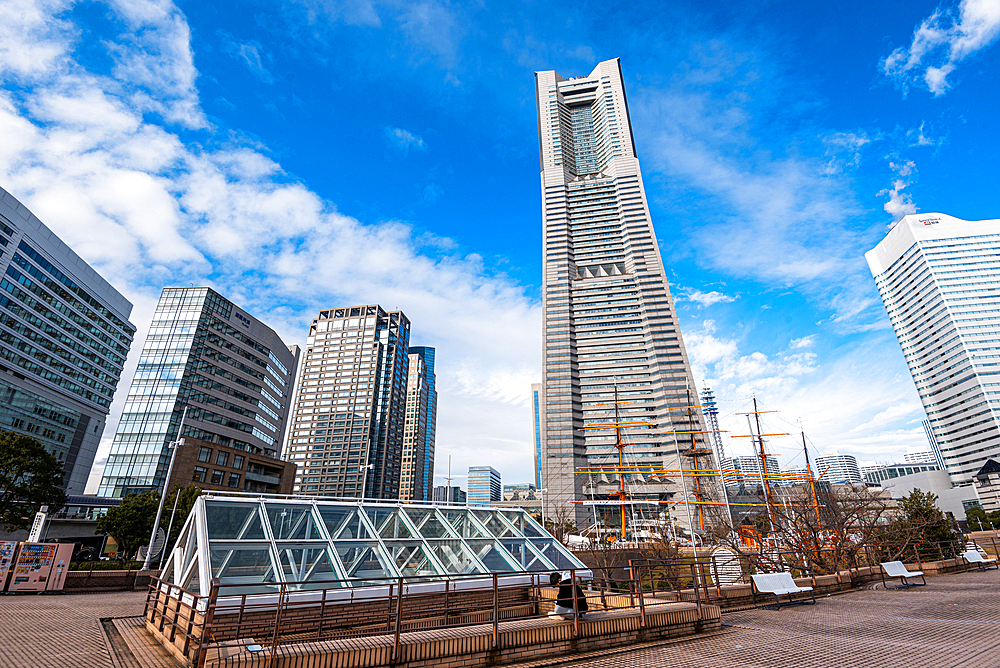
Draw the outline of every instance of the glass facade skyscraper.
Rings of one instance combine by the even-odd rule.
[[[930,429],[927,441],[936,449],[954,485],[968,485],[988,459],[1000,457],[1000,314],[1000,220],[966,221],[938,213],[904,215],[866,258],[925,410]]]
[[[106,419],[136,329],[129,321],[132,305],[15,198],[0,187],[0,335],[0,429],[36,437],[63,465],[65,490],[72,495],[82,495],[104,430]]]
[[[679,438],[681,453],[691,445],[690,435],[673,436],[673,432],[705,431],[703,417],[697,408],[687,409],[698,397],[651,222],[633,136],[620,65],[617,59],[599,63],[589,75],[567,79],[552,70],[535,73],[543,207],[544,244],[543,307],[544,330],[541,482],[547,514],[572,517],[582,527],[592,521],[593,513],[581,501],[607,499],[608,490],[617,489],[617,477],[579,475],[579,468],[589,465],[617,464],[614,430],[588,429],[613,417],[616,388],[622,420],[643,425],[625,430],[628,463],[678,470],[674,438]],[[626,485],[632,498],[669,501],[681,491],[679,481],[658,476],[626,475]],[[695,434],[699,449],[705,448],[704,434]]]
[[[400,499],[431,501],[434,464],[437,398],[434,373],[435,349],[427,346],[411,346],[408,365],[407,390],[400,489]]]
[[[177,439],[184,408],[188,408],[184,424],[185,448],[221,446],[277,459],[286,425],[297,358],[274,331],[208,287],[190,288],[165,288],[157,305],[99,487],[99,496],[117,496],[164,487],[170,456],[169,443]],[[254,482],[248,477],[241,485]]]
[[[468,484],[467,503],[471,506],[488,506],[503,500],[503,488],[500,473],[491,467],[487,466],[475,466],[468,469]]]
[[[535,483],[536,489],[542,489],[542,459],[543,455],[542,440],[542,436],[544,397],[542,384],[531,384],[531,397],[533,413],[533,448],[535,472]]]
[[[378,304],[321,310],[310,326],[306,352],[296,391],[294,421],[290,428],[288,458],[300,467],[293,491],[330,496],[399,499],[408,372],[410,323],[401,311],[386,312]]]

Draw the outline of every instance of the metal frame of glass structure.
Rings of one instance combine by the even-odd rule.
[[[304,590],[371,585],[385,578],[425,579],[464,575],[586,569],[585,565],[521,509],[347,501],[321,497],[244,496],[213,493],[199,496],[160,575],[162,580],[203,596],[209,595],[213,577],[226,586],[223,595],[253,592],[290,582],[289,589]],[[233,585],[247,585],[243,591]]]

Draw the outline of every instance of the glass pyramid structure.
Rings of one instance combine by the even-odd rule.
[[[370,585],[382,578],[422,579],[495,572],[528,572],[580,569],[587,567],[521,509],[403,504],[311,498],[254,497],[210,494],[199,496],[161,573],[161,579],[207,597],[214,577],[224,585],[245,585],[247,589],[225,587],[223,595],[257,591],[284,583],[299,583],[288,587],[301,590]]]

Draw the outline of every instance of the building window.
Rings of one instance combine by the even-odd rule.
[[[215,464],[217,466],[225,466],[228,464],[229,454],[224,451],[219,451],[216,453]]]
[[[236,473],[230,473],[228,480],[228,487],[236,488],[239,486],[241,475]]]
[[[194,471],[192,479],[195,482],[204,482],[207,474],[207,469],[203,467],[194,467]]]
[[[221,485],[223,483],[225,472],[218,470],[213,470],[211,478],[211,484]]]
[[[232,467],[238,469],[242,470],[244,463],[245,457],[240,455],[234,455],[232,465]]]
[[[201,462],[209,462],[211,457],[212,449],[205,447],[200,447],[198,455],[197,460]]]

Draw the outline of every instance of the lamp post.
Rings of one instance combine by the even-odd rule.
[[[184,442],[182,435],[187,411],[187,407],[185,406],[178,432],[178,439],[170,443],[171,450],[171,454],[166,477],[164,483],[164,490],[159,501],[158,508],[156,515],[147,550],[141,570],[145,571],[149,570],[153,548],[162,513],[166,495],[167,487],[169,483],[177,450]]]
[[[361,467],[364,472],[362,483],[361,498],[364,501],[366,488],[367,478],[369,471],[374,470],[374,464],[371,463]]]

